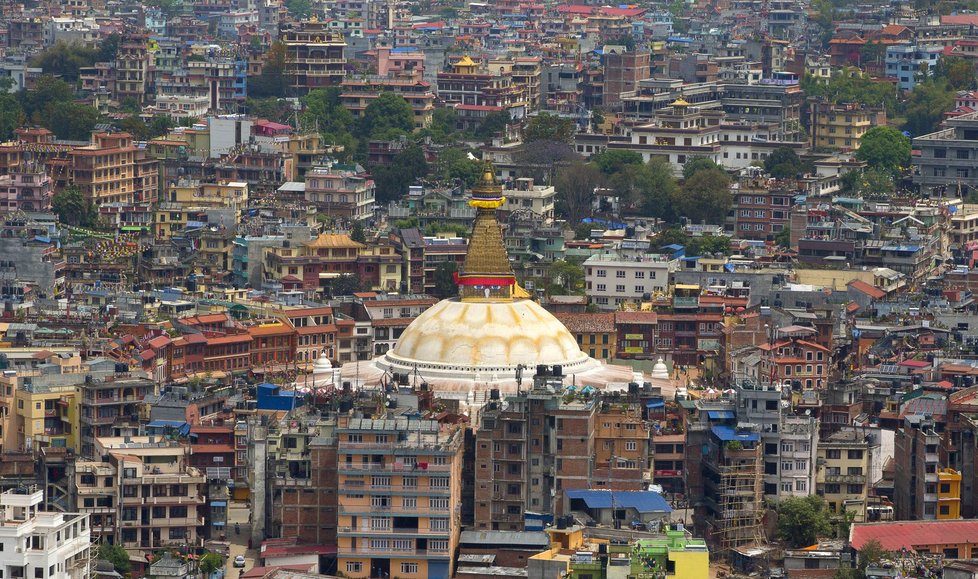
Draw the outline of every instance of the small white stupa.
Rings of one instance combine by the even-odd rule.
[[[661,356],[653,367],[651,374],[651,377],[655,379],[662,379],[666,380],[670,379],[670,374],[667,366],[664,362]]]
[[[296,384],[296,390],[303,392],[308,392],[312,389],[328,387],[335,384],[337,371],[333,368],[332,364],[325,351],[323,351],[318,359],[314,362],[311,373],[311,380],[309,375],[299,378]]]

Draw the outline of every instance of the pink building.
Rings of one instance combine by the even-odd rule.
[[[26,166],[11,171],[9,175],[0,176],[0,211],[12,212],[17,210],[30,211],[45,211],[51,209],[52,183],[50,178],[41,167]]]

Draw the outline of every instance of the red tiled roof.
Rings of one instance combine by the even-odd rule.
[[[850,541],[853,548],[858,550],[872,539],[878,540],[885,551],[898,552],[904,549],[915,550],[919,547],[928,549],[932,552],[942,552],[940,546],[963,544],[978,545],[978,520],[947,520],[945,521],[910,521],[875,523],[858,523],[853,525],[850,535]]]
[[[151,339],[148,343],[152,348],[157,349],[165,346],[171,343],[171,340],[168,336],[162,335],[155,338]]]
[[[657,324],[658,317],[655,312],[615,312],[615,323],[618,324],[624,323],[629,324]]]
[[[884,291],[860,280],[855,280],[849,283],[849,286],[867,295],[876,300],[884,298],[886,294]]]
[[[217,345],[233,343],[249,342],[252,341],[252,336],[246,333],[244,334],[235,334],[210,338],[206,338],[207,345]]]
[[[572,333],[611,333],[615,331],[615,313],[570,313],[558,312],[553,315]]]
[[[901,366],[917,368],[922,368],[929,367],[930,363],[926,361],[918,360],[904,360],[897,365]]]
[[[960,15],[947,15],[941,16],[940,21],[942,25],[978,25],[978,14],[962,14]]]

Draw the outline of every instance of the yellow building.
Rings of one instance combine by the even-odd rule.
[[[204,211],[208,209],[231,209],[236,223],[240,223],[240,209],[248,207],[248,184],[243,182],[215,183],[202,183],[192,180],[184,180],[165,187],[162,201],[153,209],[154,230],[158,239],[169,239],[173,234],[185,231],[188,222],[199,221]]]
[[[868,493],[872,481],[868,481],[873,453],[878,452],[878,441],[874,447],[860,432],[853,430],[836,432],[828,438],[819,442],[818,451],[818,471],[816,475],[816,487],[823,497],[832,516],[841,516],[843,511],[855,513],[855,522],[865,522]]]
[[[949,468],[938,471],[938,485],[937,508],[936,519],[941,520],[961,518],[960,508],[961,498],[961,491],[962,473]]]
[[[415,579],[430,577],[451,577],[454,573],[453,562],[460,531],[462,449],[462,430],[435,421],[405,418],[373,419],[341,417],[337,430],[338,448],[338,475],[337,550],[338,570],[347,577],[358,578],[385,576]]]
[[[19,444],[25,449],[37,450],[43,447],[64,447],[79,452],[79,440],[78,435],[80,394],[76,385],[58,386],[44,386],[31,384],[30,379],[20,378],[18,386],[14,393],[15,405],[14,412]]]
[[[833,104],[826,102],[812,102],[810,107],[811,113],[811,123],[812,147],[849,151],[858,149],[861,137],[870,129],[876,126],[885,125],[886,121],[885,111],[856,103]]]

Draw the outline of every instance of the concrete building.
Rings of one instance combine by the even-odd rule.
[[[435,96],[429,83],[421,78],[422,70],[417,70],[415,73],[392,77],[384,76],[352,76],[343,80],[341,84],[342,93],[340,97],[342,106],[351,112],[355,119],[362,118],[368,105],[385,92],[393,92],[404,98],[411,106],[414,116],[414,126],[418,129],[426,128],[431,122]]]
[[[651,74],[651,53],[645,50],[628,51],[624,46],[605,45],[603,49],[603,75],[604,79],[603,96],[603,106],[605,110],[614,111],[620,108],[621,99],[624,94],[636,90],[640,81],[649,78]]]
[[[934,429],[936,424],[930,418],[915,414],[905,417],[902,427],[897,429],[895,437],[894,457],[896,465],[894,485],[894,502],[896,518],[902,520],[932,520],[937,518],[939,474],[941,467],[939,455],[940,443],[940,436]]]
[[[556,195],[555,188],[551,185],[535,185],[532,178],[519,178],[504,187],[503,192],[506,201],[499,211],[504,215],[511,215],[515,214],[519,217],[531,219],[539,225],[549,226],[553,223],[555,211],[555,201]]]
[[[395,576],[409,578],[453,576],[454,554],[459,541],[462,464],[462,430],[433,421],[401,417],[370,419],[341,417],[337,427],[338,518],[337,559],[338,569],[349,577]]]
[[[294,95],[302,96],[315,89],[339,84],[346,74],[346,60],[345,55],[346,41],[342,35],[331,30],[327,22],[311,21],[303,21],[294,28],[281,30],[281,41],[286,45],[286,72]]]
[[[50,207],[53,183],[50,177],[42,167],[31,167],[25,164],[14,169],[7,175],[0,176],[0,211],[14,212],[19,210],[28,212],[39,211],[48,211]]]
[[[818,454],[819,465],[816,482],[817,491],[825,500],[832,517],[841,517],[844,512],[853,512],[856,522],[866,521],[869,492],[875,482],[872,478],[873,463],[879,459],[881,445],[875,434],[865,435],[854,429],[839,431],[819,441]]]
[[[941,194],[950,195],[964,194],[968,191],[978,187],[978,170],[975,166],[978,155],[978,111],[949,118],[944,121],[945,128],[913,139],[912,147],[921,153],[913,157],[913,183],[920,187],[922,193],[934,196]]]
[[[148,157],[145,150],[136,147],[132,135],[124,133],[95,132],[92,136],[90,144],[72,149],[68,154],[68,174],[73,184],[79,188],[84,196],[96,205],[109,202],[129,204],[156,201],[158,193],[158,166],[156,160]]]
[[[336,165],[331,167],[313,168],[305,173],[305,200],[316,206],[320,213],[348,221],[364,221],[374,216],[375,190],[374,181],[364,174],[362,168]]]
[[[676,267],[676,263],[664,256],[651,255],[644,258],[626,259],[616,254],[601,254],[590,257],[584,262],[585,278],[585,288],[591,300],[599,309],[610,310],[619,310],[623,304],[637,305],[650,296],[657,294],[667,294],[669,286],[670,274]]]
[[[811,143],[812,147],[850,151],[858,149],[860,140],[863,134],[873,127],[886,125],[885,111],[856,103],[835,104],[822,101],[812,101],[810,105],[810,117]]]
[[[908,43],[886,45],[885,66],[886,76],[896,80],[898,88],[908,91],[913,89],[921,78],[932,76],[939,59],[943,54],[943,47],[935,45],[930,46]]]
[[[29,489],[15,489],[0,493],[0,543],[6,546],[0,558],[0,565],[8,577],[33,577],[37,579],[86,579],[91,576],[93,564],[91,553],[91,531],[87,513],[43,512],[39,509],[44,502],[44,491]]]

